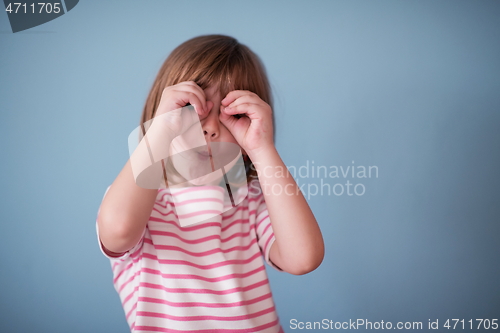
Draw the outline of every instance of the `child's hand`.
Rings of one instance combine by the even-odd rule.
[[[229,93],[221,102],[221,107],[220,120],[224,125],[232,134],[242,148],[250,155],[274,146],[273,137],[272,108],[256,94],[249,91],[237,90]]]
[[[181,108],[189,104],[191,104],[200,118],[205,117],[213,106],[212,101],[206,101],[206,97],[204,92],[194,81],[187,81],[171,86],[165,88],[162,93],[160,102],[155,114],[155,122],[158,120],[174,137],[181,134],[195,122],[199,119],[193,119],[192,115],[181,112]]]

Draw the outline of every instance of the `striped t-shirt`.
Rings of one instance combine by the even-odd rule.
[[[113,273],[113,284],[119,295],[131,332],[264,332],[275,333],[282,332],[264,265],[264,259],[272,268],[282,271],[269,260],[269,250],[275,239],[262,192],[250,190],[247,197],[236,207],[223,212],[219,201],[223,188],[216,186],[200,186],[175,191],[175,205],[190,205],[195,208],[191,214],[203,214],[213,208],[221,210],[221,214],[206,221],[187,227],[181,227],[174,208],[171,190],[164,188],[159,189],[151,215],[139,243],[120,257],[111,257],[99,242],[103,254],[110,259]]]

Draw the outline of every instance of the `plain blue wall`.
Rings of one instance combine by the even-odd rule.
[[[103,195],[127,160],[127,135],[137,126],[145,98],[158,69],[171,50],[184,41],[200,34],[219,33],[232,35],[258,53],[265,64],[274,90],[278,149],[286,165],[299,167],[313,161],[316,166],[378,166],[378,179],[323,179],[330,184],[362,183],[367,191],[361,196],[311,195],[309,202],[319,222],[326,244],[326,256],[320,268],[306,276],[293,276],[268,269],[277,309],[286,332],[292,318],[302,321],[365,319],[373,321],[420,321],[453,319],[500,318],[500,81],[500,2],[496,1],[209,1],[81,1],[72,11],[49,23],[12,35],[6,14],[0,14],[0,166],[2,199],[0,203],[0,332],[124,332],[128,330],[118,296],[113,288],[109,262],[99,251],[95,231],[95,217]],[[299,179],[300,184],[320,184],[321,178]]]

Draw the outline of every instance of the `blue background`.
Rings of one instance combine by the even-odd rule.
[[[299,167],[313,161],[316,166],[378,166],[378,179],[323,179],[330,184],[361,183],[367,188],[363,196],[311,195],[309,201],[322,230],[327,249],[323,264],[311,274],[295,276],[268,269],[277,309],[285,331],[290,332],[289,320],[308,321],[330,320],[413,321],[444,320],[448,319],[500,318],[500,92],[500,2],[496,1],[147,1],[82,1],[67,14],[40,26],[13,35],[5,12],[0,14],[0,185],[2,196],[0,203],[0,332],[126,332],[128,328],[112,279],[109,261],[99,252],[94,223],[103,194],[128,159],[127,136],[138,124],[145,98],[163,61],[174,47],[194,36],[212,33],[230,34],[257,52],[267,68],[275,99],[277,147],[286,165]],[[320,178],[299,179],[300,184],[319,184]]]

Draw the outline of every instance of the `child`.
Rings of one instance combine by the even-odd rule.
[[[147,130],[148,143],[141,142],[105,194],[98,213],[96,226],[101,250],[111,261],[114,278],[113,283],[119,294],[131,332],[283,332],[277,315],[263,261],[275,269],[298,275],[307,273],[317,268],[323,260],[324,246],[320,229],[307,203],[276,150],[273,139],[273,120],[270,88],[260,59],[248,48],[229,36],[209,35],[194,38],[182,44],[173,51],[160,69],[144,107],[141,124],[154,120]],[[220,204],[224,189],[212,181],[209,185],[188,183],[191,187],[182,188],[165,186],[153,189],[138,185],[132,164],[151,153],[151,149],[169,146],[182,130],[182,118],[161,122],[155,120],[189,104],[194,107],[208,148],[220,142],[238,144],[244,157],[249,185],[246,197],[235,207]],[[193,216],[210,213],[202,222],[182,227],[175,209],[190,204]],[[187,171],[177,165],[179,178]],[[165,178],[169,184],[173,176],[169,173]]]

